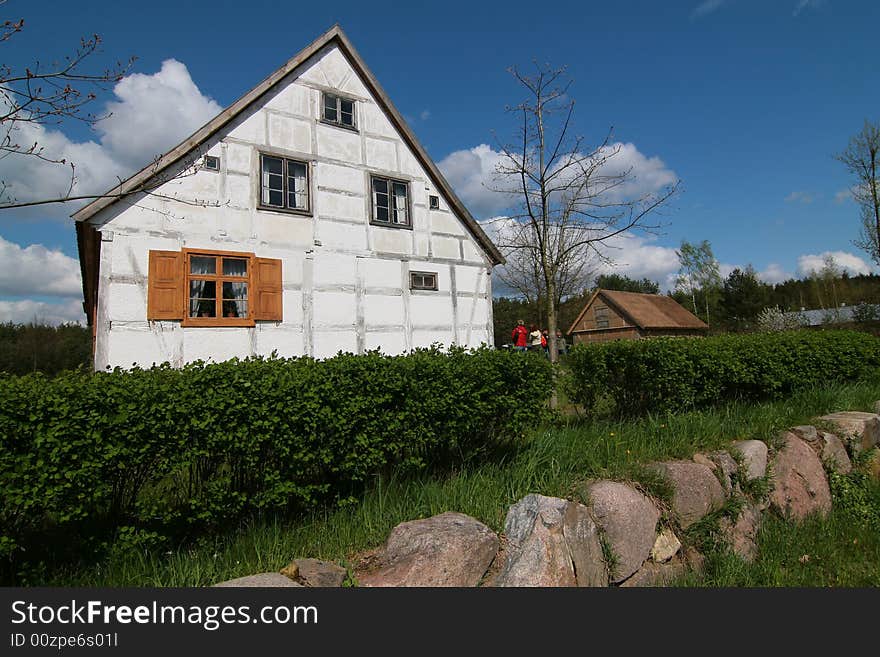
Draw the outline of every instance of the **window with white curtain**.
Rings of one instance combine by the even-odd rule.
[[[408,182],[401,181],[375,176],[371,176],[372,196],[372,221],[377,224],[399,227],[411,227],[411,221],[409,209]]]
[[[308,163],[286,158],[261,153],[261,193],[260,204],[264,207],[295,210],[305,212],[309,211],[309,198]]]
[[[206,252],[204,253],[189,253],[187,259],[188,318],[202,320],[206,323],[234,319],[245,320],[249,318],[250,258],[244,254],[240,255],[220,252]]]

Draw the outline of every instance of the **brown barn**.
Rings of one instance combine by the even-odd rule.
[[[709,327],[670,297],[659,295],[605,290],[599,289],[591,297],[568,331],[574,344],[600,342],[618,339],[635,339],[660,336],[705,336]]]

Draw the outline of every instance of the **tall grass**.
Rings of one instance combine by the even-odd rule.
[[[656,459],[685,458],[698,451],[724,447],[733,440],[749,438],[768,440],[785,427],[806,423],[820,414],[840,410],[868,410],[880,394],[880,380],[802,390],[784,401],[753,404],[734,403],[713,409],[676,415],[653,415],[630,421],[599,420],[586,422],[573,420],[532,433],[517,451],[498,455],[492,461],[474,464],[443,478],[432,477],[376,479],[361,500],[341,508],[321,510],[300,518],[255,518],[193,544],[166,551],[112,549],[97,562],[37,569],[20,575],[22,583],[70,586],[196,586],[263,571],[277,571],[295,557],[314,557],[350,563],[357,553],[380,545],[394,526],[401,522],[452,510],[472,515],[501,532],[507,507],[528,493],[573,497],[582,481],[596,477],[628,478],[638,465]]]

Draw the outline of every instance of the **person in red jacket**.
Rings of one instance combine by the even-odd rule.
[[[515,350],[522,351],[526,351],[527,349],[528,331],[523,320],[519,320],[516,327],[514,328],[511,336]]]

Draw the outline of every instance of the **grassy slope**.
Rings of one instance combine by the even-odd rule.
[[[130,551],[113,554],[98,564],[86,564],[49,574],[36,572],[27,577],[33,584],[79,586],[184,586],[203,585],[260,571],[277,571],[295,557],[317,557],[345,562],[358,552],[381,544],[396,523],[451,510],[468,513],[500,532],[508,506],[531,491],[556,496],[575,496],[578,483],[590,477],[625,477],[637,464],[656,459],[688,457],[695,451],[723,447],[732,440],[747,438],[768,439],[784,427],[805,423],[817,415],[832,411],[868,409],[880,395],[880,381],[802,391],[788,400],[754,405],[730,405],[719,409],[621,422],[601,421],[543,429],[530,436],[521,451],[494,462],[466,469],[446,478],[377,482],[372,491],[356,504],[290,520],[257,520],[192,546],[166,552]],[[762,549],[788,551],[782,559],[788,564],[790,550],[823,552],[818,546],[812,549],[810,541],[836,542],[851,540],[844,521],[832,516],[836,534],[824,526],[789,529],[770,521],[763,532]],[[745,575],[740,567],[719,565],[710,583],[759,585],[800,581],[775,579],[758,568]],[[857,567],[880,570],[880,557],[876,540],[867,552],[856,549],[836,553],[842,559],[867,559]],[[837,575],[825,573],[812,583],[833,584]],[[856,577],[840,577],[841,584],[863,580]]]

